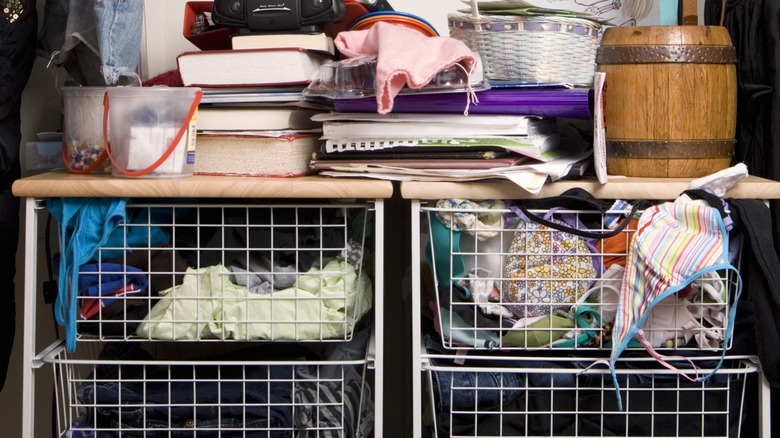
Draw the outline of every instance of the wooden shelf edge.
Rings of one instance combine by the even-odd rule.
[[[604,199],[637,199],[660,200],[674,199],[682,192],[688,189],[693,178],[679,178],[669,179],[616,177],[606,184],[601,184],[594,179],[558,181],[546,184],[537,196],[510,182],[421,182],[407,181],[401,183],[401,196],[406,199],[429,199],[452,198],[477,199],[513,199],[538,198],[556,196],[569,189],[577,187],[585,189],[597,198]],[[780,182],[753,176],[749,176],[741,181],[726,193],[726,198],[776,199],[780,198]]]
[[[283,178],[261,177],[195,176],[183,178],[117,178],[110,175],[84,175],[62,172],[50,172],[16,180],[12,187],[13,194],[18,197],[191,197],[214,198],[360,198],[370,199],[391,198],[393,191],[392,182],[373,179],[345,179],[314,176]]]

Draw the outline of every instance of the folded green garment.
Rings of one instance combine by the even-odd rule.
[[[292,341],[326,339],[344,339],[351,333],[353,326],[372,306],[372,290],[370,281],[365,273],[358,275],[353,266],[339,258],[330,260],[322,269],[313,269],[298,277],[296,286],[266,294],[251,294],[246,287],[229,282],[231,271],[220,265],[199,269],[188,269],[182,284],[161,292],[162,297],[152,308],[149,314],[137,329],[136,334],[144,338],[173,340],[213,338],[224,339],[262,339]]]
[[[574,321],[569,318],[557,315],[548,315],[543,317],[539,320],[525,327],[511,330],[502,337],[502,345],[508,347],[526,347],[524,348],[538,347],[550,344],[559,339],[575,327]]]

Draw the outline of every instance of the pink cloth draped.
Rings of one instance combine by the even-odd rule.
[[[428,37],[417,31],[409,28],[384,22],[379,22],[367,30],[339,32],[335,40],[335,45],[345,57],[353,57],[373,55],[377,57],[376,78],[376,95],[379,114],[391,113],[394,98],[405,85],[411,88],[419,88],[429,83],[438,72],[461,62],[469,74],[477,64],[474,54],[462,41],[448,37]]]

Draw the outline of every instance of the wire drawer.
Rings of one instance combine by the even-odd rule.
[[[454,366],[455,356],[430,356],[428,364],[423,366],[428,381],[427,392],[433,408],[433,435],[440,437],[545,437],[559,436],[582,437],[595,436],[650,437],[739,437],[742,420],[746,375],[757,371],[757,367],[748,360],[727,360],[714,378],[705,383],[693,383],[660,366],[651,358],[623,359],[617,372],[622,388],[624,411],[618,408],[611,373],[603,367],[584,370],[582,365],[596,359],[548,358],[472,358],[470,363],[479,365]],[[705,371],[712,358],[696,358],[697,367]]]
[[[97,352],[98,343],[90,343],[74,353],[67,353],[63,346],[54,349],[42,360],[54,364],[58,430],[61,437],[179,437],[369,437],[373,426],[373,404],[366,378],[368,360],[331,361],[296,359],[255,360],[258,356],[250,349],[217,356],[209,360],[176,359],[183,354],[167,345],[171,354],[161,355],[167,344],[159,343],[149,344],[129,343],[139,348],[153,346],[155,360],[138,359],[144,354],[123,352],[124,358],[106,359],[105,348]],[[272,349],[281,356],[282,347]]]
[[[444,346],[449,349],[550,350],[569,349],[591,351],[611,348],[611,332],[631,239],[637,229],[636,219],[630,221],[627,227],[608,239],[588,239],[519,219],[515,210],[497,204],[469,201],[457,206],[430,200],[421,204],[424,251],[430,270],[423,280],[430,306],[423,304],[433,315]],[[732,270],[725,270],[708,273],[694,281],[687,289],[666,298],[655,306],[642,327],[655,349],[686,349],[716,351],[731,347],[724,341],[738,277]],[[616,219],[623,220],[624,210],[571,210],[570,209],[528,210],[551,221],[567,224],[587,224],[590,231],[609,232],[608,224]],[[631,342],[627,349],[642,349],[641,345]]]
[[[221,200],[219,205],[186,201],[171,203],[127,203],[126,217],[111,234],[107,242],[98,248],[92,261],[79,267],[77,339],[81,341],[130,340],[224,341],[228,340],[305,341],[345,341],[350,339],[353,327],[372,307],[373,295],[368,264],[373,250],[366,236],[372,233],[373,202],[313,203],[237,203]]]

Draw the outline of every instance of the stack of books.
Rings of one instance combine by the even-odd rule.
[[[178,69],[185,86],[196,86],[202,88],[204,93],[197,115],[197,134],[194,174],[206,175],[277,176],[284,177],[305,175],[313,172],[308,165],[312,153],[319,149],[322,124],[311,120],[313,115],[333,109],[331,103],[306,101],[301,93],[320,66],[333,59],[335,51],[332,38],[324,33],[312,34],[235,34],[231,40],[232,49],[185,52],[177,57]]]
[[[185,86],[212,87],[246,87],[296,85],[309,83],[313,75],[323,63],[333,59],[335,51],[332,38],[324,33],[316,34],[235,34],[231,40],[232,49],[184,52],[177,57],[178,68]]]
[[[423,88],[404,88],[395,96],[391,114],[379,114],[376,96],[375,71],[379,62],[357,57],[328,64],[304,91],[305,97],[325,96],[333,100],[334,112],[315,116],[313,120],[322,122],[324,144],[312,157],[310,167],[322,175],[338,177],[365,177],[398,180],[470,181],[499,178],[508,179],[537,194],[546,180],[583,173],[589,166],[592,147],[586,138],[588,129],[592,129],[591,92],[588,88],[556,87],[509,83],[493,84],[485,79],[480,57],[476,55],[477,67],[468,74],[463,66],[452,66],[440,71]],[[576,119],[578,127],[562,120]]]

